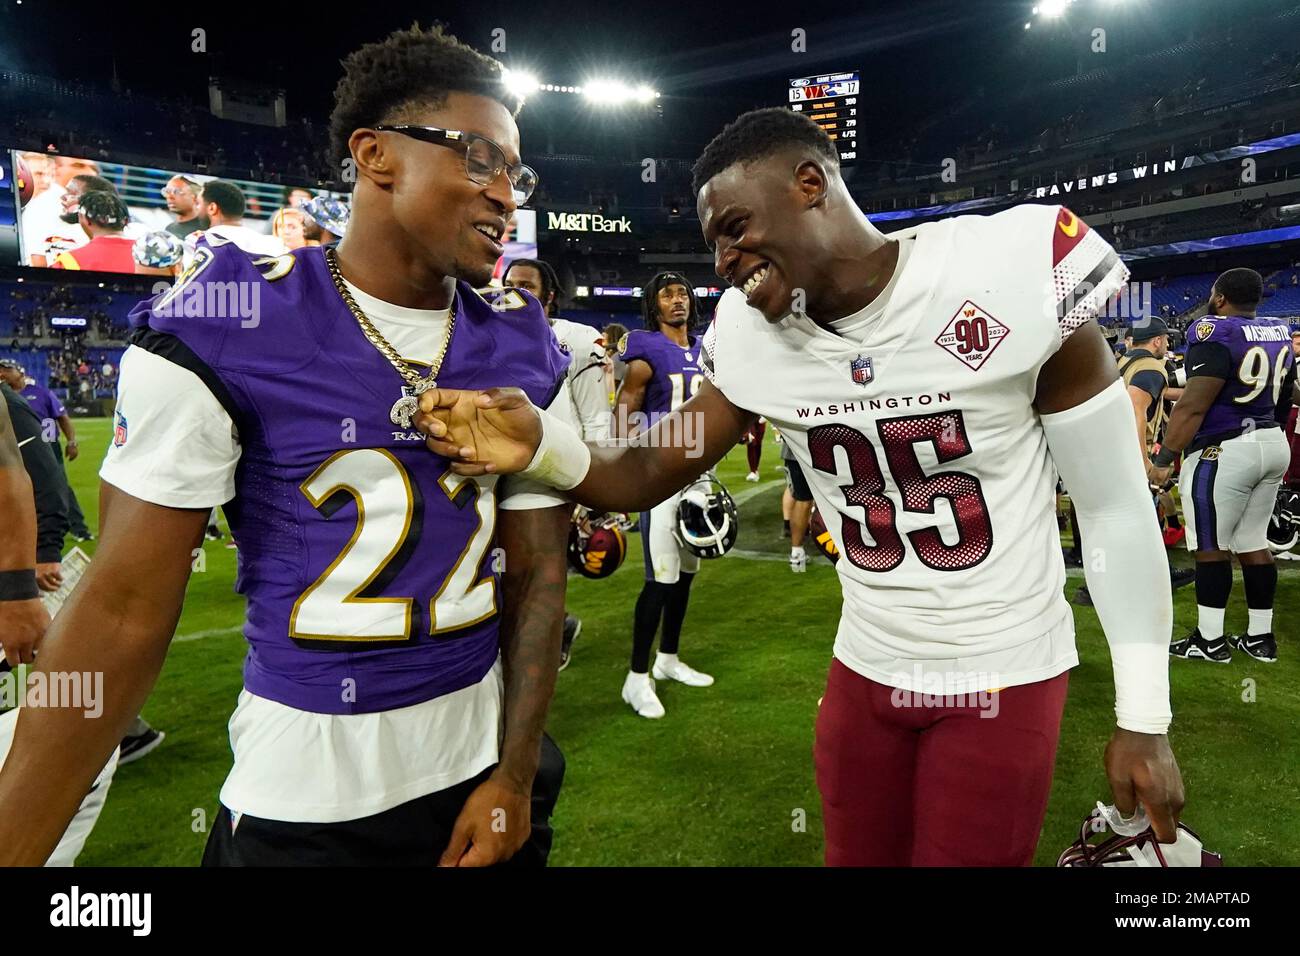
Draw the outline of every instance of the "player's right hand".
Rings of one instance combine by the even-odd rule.
[[[414,420],[416,427],[427,436],[426,444],[431,451],[451,460],[453,471],[461,475],[476,476],[493,473],[508,474],[523,470],[531,461],[541,440],[542,430],[541,419],[525,393],[519,388],[493,388],[485,390],[432,389],[420,396],[420,410]]]
[[[3,602],[4,629],[0,630],[0,641],[3,645],[3,657],[8,664],[15,667],[21,664],[28,664],[34,661],[35,651],[43,638],[51,619],[42,601],[38,597],[30,600]]]

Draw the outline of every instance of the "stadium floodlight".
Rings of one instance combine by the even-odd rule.
[[[513,94],[522,98],[529,96],[542,88],[540,82],[534,74],[524,71],[519,71],[507,68],[503,72],[502,79],[507,89]]]
[[[1065,11],[1071,0],[1044,0],[1039,6],[1039,11],[1043,17],[1048,18],[1056,17],[1062,15]]]
[[[650,87],[644,84],[634,87],[620,80],[612,79],[593,79],[576,89],[592,104],[615,106],[635,102],[647,105],[660,95]]]

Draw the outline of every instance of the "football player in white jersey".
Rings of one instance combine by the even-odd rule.
[[[780,429],[806,475],[837,549],[844,599],[831,672],[817,722],[815,753],[829,864],[922,865],[1023,865],[1031,862],[1046,809],[1069,669],[1078,662],[1053,506],[1057,473],[1070,488],[1088,546],[1087,580],[1114,662],[1117,726],[1105,751],[1105,765],[1117,808],[1127,817],[1144,807],[1159,840],[1172,843],[1184,799],[1181,777],[1166,735],[1171,718],[1165,648],[1173,619],[1164,552],[1132,430],[1131,406],[1095,316],[1128,277],[1113,249],[1066,208],[1024,205],[997,215],[958,217],[883,236],[856,207],[841,177],[834,145],[813,122],[780,108],[746,113],[715,138],[694,167],[699,216],[719,274],[729,283],[705,340],[707,383],[637,448],[589,448],[511,391],[429,393],[422,420],[433,450],[458,454],[462,473],[525,471],[598,508],[645,508],[724,455],[759,414]],[[657,440],[691,414],[703,434],[703,458]]]

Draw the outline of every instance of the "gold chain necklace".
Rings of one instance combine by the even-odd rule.
[[[335,248],[331,246],[325,250],[325,258],[332,279],[343,301],[356,320],[363,333],[373,346],[385,357],[406,383],[402,388],[402,395],[393,405],[390,411],[390,419],[394,425],[409,429],[419,406],[418,397],[436,386],[436,377],[446,356],[453,333],[456,316],[456,302],[453,296],[445,335],[439,352],[431,365],[428,375],[423,377],[407,366],[398,352],[377,329],[357,304],[347,287],[339,267]]]

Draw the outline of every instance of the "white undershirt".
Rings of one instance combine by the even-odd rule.
[[[478,684],[411,707],[369,714],[333,715],[303,711],[242,691],[229,725],[234,764],[221,792],[221,802],[234,813],[289,822],[337,822],[372,815],[467,780],[497,761],[502,730],[503,680],[500,660]],[[116,425],[125,443],[110,445],[100,472],[101,479],[135,497],[173,508],[210,508],[233,499],[240,448],[233,420],[195,373],[133,345],[121,360]],[[430,363],[441,350],[450,311],[409,309],[379,300],[348,283],[349,292],[383,336],[407,359]],[[566,501],[550,489],[509,478],[498,485],[498,507],[516,509],[556,506]],[[567,388],[561,388],[548,410],[572,422]]]

